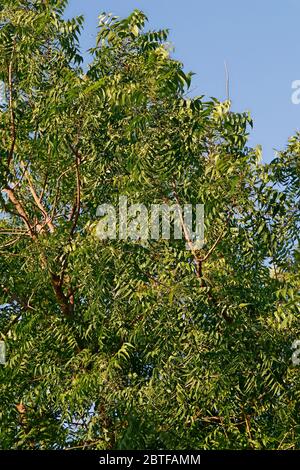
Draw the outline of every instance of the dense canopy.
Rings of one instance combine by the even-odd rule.
[[[230,101],[221,102],[215,98],[193,97],[189,90],[192,78],[173,57],[167,30],[149,31],[145,15],[137,9],[125,20],[103,12],[99,17],[98,41],[90,52],[91,62],[86,69],[78,44],[84,18],[64,19],[65,0],[0,0],[0,77],[5,93],[0,104],[0,177],[2,214],[0,220],[0,338],[6,345],[6,363],[0,366],[0,449],[300,449],[300,369],[292,363],[292,343],[300,337],[299,318],[300,136],[296,134],[270,164],[262,164],[260,148],[248,148],[247,141],[252,122],[248,113],[234,113]],[[119,196],[127,196],[129,204],[205,204],[205,242],[202,248],[187,250],[187,239],[150,240],[146,243],[132,240],[99,240],[96,235],[98,205],[106,202],[118,206]]]

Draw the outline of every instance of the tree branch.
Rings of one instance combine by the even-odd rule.
[[[70,302],[69,298],[64,294],[63,289],[63,279],[59,276],[53,273],[51,273],[51,278],[52,284],[54,291],[62,312],[66,318],[71,318],[73,314],[74,310],[74,300],[72,297]]]
[[[75,231],[78,221],[80,213],[81,199],[81,188],[80,171],[81,155],[78,150],[73,147],[72,144],[69,143],[70,148],[74,154],[76,159],[75,163],[76,177],[76,198],[70,217],[70,221],[73,221],[70,233],[70,237],[71,239]]]
[[[22,219],[26,226],[28,230],[31,237],[31,238],[35,239],[36,235],[30,223],[29,217],[26,212],[21,203],[17,198],[15,195],[14,190],[11,188],[6,188],[2,190],[7,194],[10,200],[14,206],[17,212]]]
[[[179,212],[180,222],[183,230],[186,243],[187,243],[194,258],[195,265],[196,269],[196,275],[199,279],[203,277],[202,268],[202,261],[198,256],[195,250],[187,229],[185,225],[181,210]],[[174,196],[178,206],[180,206],[180,203],[178,195],[176,189],[176,185],[174,181],[172,184],[173,188]]]
[[[26,178],[28,182],[29,188],[34,200],[36,205],[41,212],[44,217],[45,221],[45,225],[47,225],[51,233],[55,232],[55,228],[52,222],[51,218],[48,214],[41,201],[41,197],[38,197],[38,196],[33,186],[31,178],[27,170],[26,169],[25,174]],[[24,164],[21,165],[24,166]]]
[[[8,156],[8,162],[7,160],[8,168],[9,168],[13,157],[16,140],[16,134],[15,115],[14,111],[13,94],[13,58],[15,47],[15,39],[12,54],[11,60],[8,67],[8,79],[9,101],[10,118],[11,122],[11,144]]]
[[[219,236],[212,246],[208,252],[204,257],[200,259],[201,262],[205,262],[215,249],[218,244],[224,236],[225,235],[225,231],[223,231]]]

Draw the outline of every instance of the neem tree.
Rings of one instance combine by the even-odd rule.
[[[67,1],[2,0],[0,10],[0,79],[4,83],[6,96],[0,107],[0,170],[2,217],[0,221],[0,334],[7,347],[7,364],[0,366],[0,448],[5,449],[49,449],[73,447],[87,449],[183,449],[300,448],[299,371],[291,362],[291,344],[299,336],[299,136],[291,140],[287,150],[269,165],[260,164],[259,150],[246,147],[249,115],[232,113],[229,102],[186,97],[192,76],[183,72],[182,65],[170,57],[166,31],[145,31],[146,15],[136,10],[124,21],[110,15],[101,16],[92,61],[86,73],[82,70],[78,43],[83,17],[66,21],[62,15]],[[186,240],[150,240],[146,246],[130,241],[99,241],[95,235],[97,205],[105,202],[117,205],[120,194],[127,196],[130,203],[157,204],[205,204],[205,244],[201,250],[186,250]]]

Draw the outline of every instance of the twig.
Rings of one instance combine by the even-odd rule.
[[[11,144],[8,156],[8,168],[9,168],[12,160],[16,141],[16,132],[15,119],[15,115],[13,107],[14,106],[13,101],[13,77],[12,79],[13,71],[13,63],[12,63],[15,45],[14,46],[13,48],[11,60],[8,67],[8,71],[9,93],[9,105],[11,124]]]
[[[15,239],[2,245],[0,245],[0,249],[7,248],[5,247],[11,246],[18,242],[19,241],[21,237],[20,236]]]
[[[230,87],[229,74],[228,70],[227,63],[228,62],[224,61],[225,70],[226,86],[226,95],[228,102],[230,99]]]
[[[187,229],[185,225],[181,210],[179,210],[179,213],[180,221],[184,234],[185,240],[189,247],[194,258],[194,260],[196,267],[196,274],[199,279],[203,277],[202,268],[202,261],[198,256],[195,250]],[[173,188],[174,196],[178,206],[180,206],[180,203],[178,195],[176,189],[176,185],[174,181],[172,184]]]
[[[74,163],[62,173],[61,173],[57,179],[56,190],[56,192],[53,204],[52,205],[51,220],[54,220],[55,212],[57,205],[58,200],[60,192],[59,184],[61,179],[74,167],[75,167],[75,163]]]
[[[36,205],[43,215],[45,220],[45,225],[47,225],[51,233],[53,233],[55,229],[55,228],[49,215],[41,202],[41,199],[37,194],[33,186],[31,178],[27,170],[26,169],[25,174],[26,178],[28,182],[30,191],[32,195]],[[24,166],[24,164],[21,165]]]
[[[225,231],[223,231],[219,236],[212,246],[208,252],[204,257],[200,259],[201,262],[205,262],[215,249],[218,244],[224,236],[225,235]]]
[[[70,237],[71,239],[75,231],[78,221],[80,213],[81,199],[81,189],[80,170],[81,156],[78,150],[73,147],[72,144],[69,143],[70,148],[74,154],[76,159],[76,197],[75,203],[73,209],[71,213],[70,220],[71,222],[73,219],[73,223],[70,232]]]

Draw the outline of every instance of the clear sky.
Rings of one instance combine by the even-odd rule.
[[[174,56],[183,62],[186,70],[195,72],[192,87],[192,94],[214,96],[220,99],[226,99],[224,61],[226,61],[230,77],[230,94],[233,104],[233,109],[237,111],[250,110],[254,121],[254,129],[251,134],[250,145],[262,144],[264,161],[270,161],[274,153],[273,149],[281,150],[286,144],[288,137],[300,128],[300,105],[293,104],[291,100],[293,80],[300,80],[300,0],[253,0],[246,2],[238,0],[77,0],[69,0],[67,15],[72,16],[83,13],[86,19],[85,29],[82,39],[82,51],[94,45],[97,23],[97,16],[103,11],[110,12],[123,17],[128,15],[133,9],[137,8],[145,12],[149,19],[150,29],[170,28],[170,39],[175,48]]]

